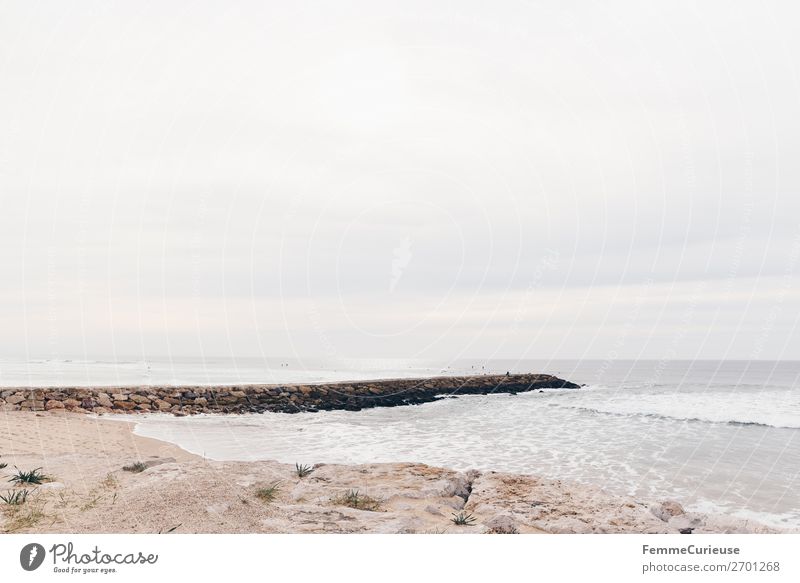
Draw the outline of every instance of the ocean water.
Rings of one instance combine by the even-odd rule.
[[[313,413],[191,417],[139,416],[136,433],[173,442],[194,453],[221,460],[273,459],[289,463],[351,463],[413,461],[462,469],[474,468],[527,473],[600,485],[611,492],[631,495],[643,500],[679,499],[688,509],[731,514],[781,527],[800,528],[800,362],[734,361],[461,361],[448,363],[390,360],[375,361],[245,360],[235,362],[219,360],[136,363],[41,363],[0,367],[0,383],[5,385],[202,384],[261,382],[299,382],[513,371],[548,372],[587,386],[582,389],[503,395],[453,397],[418,406]]]

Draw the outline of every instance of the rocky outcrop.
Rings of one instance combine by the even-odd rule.
[[[436,377],[421,379],[397,379],[324,384],[167,387],[64,388],[6,389],[0,390],[0,410],[61,410],[99,413],[124,413],[167,412],[178,415],[209,413],[313,412],[323,410],[358,410],[368,408],[421,404],[446,396],[503,393],[509,394],[546,389],[577,389],[578,385],[551,375],[532,374],[454,377]]]

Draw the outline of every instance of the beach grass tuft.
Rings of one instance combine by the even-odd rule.
[[[345,493],[338,495],[331,500],[334,504],[356,509],[360,510],[375,511],[380,510],[382,501],[368,495],[362,494],[356,489],[351,489]]]
[[[125,471],[135,473],[140,473],[144,471],[148,467],[142,462],[136,462],[122,467],[122,470]]]
[[[9,481],[16,484],[34,484],[36,485],[41,484],[49,480],[49,477],[39,471],[43,468],[39,467],[29,471],[23,471],[16,468],[16,474],[12,475]]]
[[[36,506],[28,508],[27,506],[15,506],[11,512],[8,519],[3,528],[5,533],[12,533],[32,528],[45,518],[47,517],[40,507]]]
[[[102,498],[102,495],[93,495],[93,497],[85,502],[80,508],[81,511],[84,512],[92,509],[96,507],[98,503]]]
[[[296,463],[296,471],[295,469],[296,475],[300,478],[304,478],[310,474],[315,470],[311,466],[302,464]]]
[[[478,520],[470,513],[460,512],[457,514],[453,513],[451,521],[455,524],[459,526],[471,526]]]
[[[5,495],[0,494],[0,501],[1,501],[10,506],[17,506],[25,503],[30,492],[26,489],[21,490],[11,490],[7,491]]]
[[[255,492],[256,497],[265,503],[270,503],[274,501],[280,489],[280,482],[276,482],[268,486],[259,488]]]

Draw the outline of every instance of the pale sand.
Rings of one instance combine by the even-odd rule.
[[[607,494],[598,488],[518,475],[491,472],[462,474],[451,470],[410,463],[318,466],[311,475],[298,479],[294,466],[272,462],[213,462],[188,453],[171,444],[134,435],[130,423],[67,413],[0,412],[0,462],[5,462],[0,494],[12,486],[6,481],[16,466],[25,471],[39,466],[53,481],[34,488],[27,504],[11,507],[0,501],[0,532],[81,533],[153,533],[170,531],[184,533],[441,533],[468,533],[514,531],[521,533],[602,532],[674,532],[693,527],[695,532],[773,532],[764,526],[740,520],[691,513],[670,515],[678,505],[644,502]],[[380,501],[375,511],[351,508],[336,500],[352,489]],[[275,500],[266,503],[255,495],[258,488],[279,482]],[[158,463],[139,473],[123,471],[122,466],[138,461]],[[454,513],[471,514],[475,520],[470,526],[456,526],[451,520]]]

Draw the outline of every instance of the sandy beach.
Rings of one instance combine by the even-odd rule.
[[[28,501],[18,506],[1,503],[0,532],[75,533],[503,533],[671,533],[777,532],[751,521],[682,511],[679,501],[639,500],[607,494],[597,487],[521,475],[472,471],[464,473],[413,463],[350,465],[317,465],[309,475],[298,477],[295,466],[273,462],[217,462],[193,455],[171,444],[134,435],[132,423],[75,413],[13,411],[0,414],[0,463],[9,464],[1,471],[3,483],[0,493],[28,488]],[[17,468],[23,471],[41,467],[50,480],[40,485],[15,486],[7,481]],[[122,470],[139,461],[147,467],[140,472]],[[457,525],[452,519],[461,515],[468,523]]]

